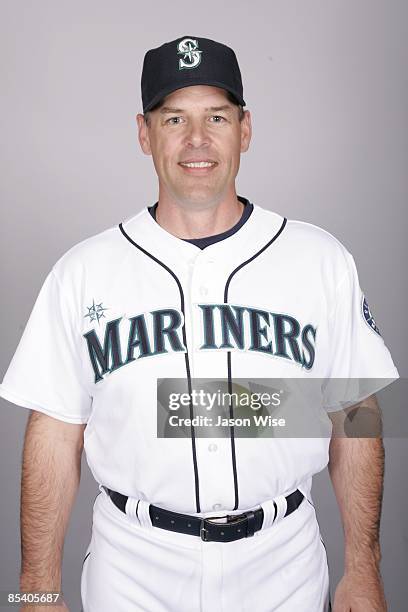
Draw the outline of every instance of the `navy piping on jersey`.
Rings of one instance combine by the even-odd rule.
[[[232,235],[242,227],[251,215],[253,210],[253,204],[248,199],[241,196],[237,196],[238,200],[244,205],[244,209],[238,222],[231,228],[221,233],[200,238],[182,239],[183,240],[191,243],[198,247],[202,250],[208,246],[216,243]],[[148,211],[156,222],[156,213],[158,202],[156,202],[152,207],[148,207]]]
[[[224,303],[228,303],[228,292],[231,281],[233,277],[238,271],[251,262],[265,251],[279,236],[282,232],[287,222],[287,218],[284,218],[280,228],[273,238],[267,243],[256,253],[249,259],[243,262],[232,271],[226,282],[224,293]],[[235,501],[233,510],[238,509],[239,503],[239,498],[235,447],[235,443],[234,424],[230,428],[231,449],[234,479]],[[228,391],[232,398],[232,376],[231,351],[228,351],[227,356],[228,382]],[[233,405],[231,401],[230,406],[230,418],[233,418]]]
[[[183,314],[183,325],[182,329],[183,341],[186,348],[185,359],[186,370],[190,399],[192,395],[191,376],[185,325],[185,306],[184,295],[181,283],[175,273],[165,264],[134,241],[125,231],[121,222],[118,227],[128,241],[142,252],[164,268],[173,277],[177,284],[180,294],[181,310]],[[242,268],[264,252],[279,236],[282,232],[287,222],[287,218],[284,218],[280,228],[270,241],[269,241],[257,252],[250,258],[243,262],[232,271],[227,280],[224,291],[224,303],[228,303],[228,292],[231,281],[234,275]],[[233,510],[238,509],[239,499],[236,459],[234,427],[232,424],[230,431],[232,465],[234,478],[234,485],[235,501]],[[191,425],[192,448],[195,482],[196,511],[201,512],[200,506],[199,487],[199,480],[197,462],[194,426]],[[232,395],[232,376],[231,351],[227,351],[228,389]],[[193,419],[194,414],[191,399],[190,400],[190,418]],[[233,418],[233,405],[230,403],[230,418]]]
[[[82,561],[82,566],[83,566],[87,558],[90,556],[91,552],[88,552],[84,558],[83,563]]]
[[[121,222],[118,227],[126,239],[134,246],[147,256],[160,265],[171,275],[177,284],[180,295],[180,305],[183,316],[183,320],[182,333],[184,345],[186,349],[185,358],[185,364],[188,384],[188,388],[190,399],[190,417],[192,420],[194,416],[191,398],[192,398],[192,393],[191,376],[185,325],[185,304],[184,295],[181,283],[175,273],[165,264],[134,241],[125,231]],[[196,511],[201,512],[200,508],[199,489],[199,480],[197,462],[195,436],[194,426],[191,426],[191,433],[193,460],[194,467],[195,489]]]

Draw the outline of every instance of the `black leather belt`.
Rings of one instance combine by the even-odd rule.
[[[175,532],[198,536],[204,541],[228,542],[251,536],[262,527],[264,514],[262,508],[236,515],[225,515],[218,517],[203,518],[174,512],[149,504],[149,514],[153,526]],[[286,497],[287,507],[285,517],[298,508],[305,496],[297,489]],[[104,487],[114,504],[124,513],[128,497]],[[219,523],[213,522],[215,518],[227,518],[227,522]],[[274,520],[278,509],[274,501]]]

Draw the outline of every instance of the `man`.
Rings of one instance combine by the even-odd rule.
[[[399,375],[361,291],[353,258],[340,242],[319,227],[284,218],[237,195],[235,184],[242,153],[248,150],[251,138],[251,115],[245,108],[240,71],[233,50],[210,39],[185,36],[146,53],[142,76],[143,114],[136,115],[142,152],[152,156],[159,183],[158,201],[122,223],[74,246],[59,259],[46,279],[0,391],[4,398],[31,409],[24,447],[22,489],[22,590],[60,590],[63,539],[80,478],[80,461],[83,445],[100,493],[95,501],[91,539],[83,565],[81,592],[84,612],[235,611],[322,612],[331,609],[327,560],[310,494],[312,476],[328,464],[345,531],[345,572],[332,602],[334,612],[377,612],[386,610],[380,572],[379,525],[383,472],[383,448],[380,438],[242,436],[234,422],[234,404],[228,406],[229,423],[222,435],[199,436],[193,394],[194,381],[201,378],[226,379],[230,391],[236,378],[326,379],[370,380],[371,388],[345,396],[349,404],[376,408],[374,392]],[[170,435],[171,409],[163,416],[155,399],[164,395],[160,380],[181,379],[188,396],[187,417],[181,434]],[[335,422],[341,402],[327,396],[323,403]]]

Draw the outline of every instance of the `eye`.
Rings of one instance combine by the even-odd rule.
[[[176,117],[171,117],[168,119],[167,119],[165,123],[168,124],[172,125],[176,125],[181,122],[182,117],[178,116],[174,116]]]
[[[210,120],[213,120],[214,123],[221,123],[226,121],[227,120],[223,117],[219,115],[214,115],[210,117]]]

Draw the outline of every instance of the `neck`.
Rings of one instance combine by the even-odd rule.
[[[166,197],[159,197],[158,205],[156,211],[156,220],[160,226],[170,233],[180,238],[188,239],[205,237],[218,234],[226,231],[233,227],[240,219],[243,212],[244,206],[238,199],[235,191],[230,196],[215,202],[198,203],[177,202],[176,200]]]

